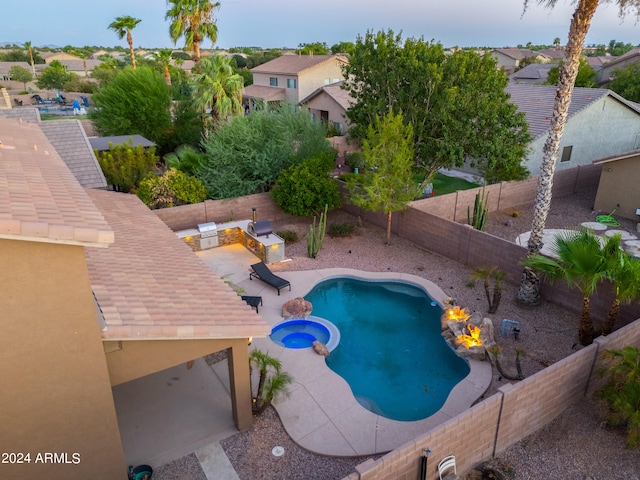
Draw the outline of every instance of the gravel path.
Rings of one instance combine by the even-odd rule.
[[[516,285],[505,285],[498,314],[488,316],[486,299],[481,285],[468,286],[472,270],[433,253],[421,249],[407,241],[393,236],[391,246],[384,246],[384,230],[368,224],[358,226],[351,237],[326,239],[317,259],[307,259],[305,236],[308,231],[308,219],[300,222],[273,224],[274,230],[293,230],[298,233],[299,241],[285,249],[292,261],[273,266],[273,271],[306,270],[339,266],[370,271],[396,271],[414,274],[435,282],[461,305],[470,310],[482,312],[493,321],[498,334],[502,318],[517,319],[521,325],[520,339],[496,337],[504,356],[501,363],[508,372],[515,374],[515,348],[523,349],[522,368],[526,377],[571,354],[577,347],[578,316],[544,301],[535,309],[524,309],[515,304]],[[624,449],[624,433],[603,427],[600,407],[590,398],[569,409],[543,429],[515,445],[496,461],[515,479],[639,479],[640,453]],[[226,439],[221,443],[241,480],[270,479],[340,479],[349,474],[363,459],[337,459],[313,454],[297,446],[284,431],[274,410],[269,410],[247,431]],[[592,211],[594,193],[583,193],[554,199],[546,228],[570,228],[595,219],[596,212]],[[513,242],[520,233],[531,230],[532,205],[525,205],[489,215],[487,232]],[[328,224],[346,222],[359,223],[356,219],[342,211],[329,216]],[[504,382],[496,372],[486,396],[493,395]],[[272,457],[272,445],[284,445],[286,454],[282,457]],[[156,480],[172,479],[199,480],[197,476],[175,477],[153,474]],[[621,220],[621,228],[635,233],[635,222]]]

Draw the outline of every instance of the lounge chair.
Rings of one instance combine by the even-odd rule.
[[[273,287],[277,289],[279,296],[281,289],[287,286],[289,287],[289,291],[291,291],[291,286],[290,282],[272,273],[265,263],[261,262],[251,265],[251,269],[253,270],[250,274],[250,281],[255,277]]]

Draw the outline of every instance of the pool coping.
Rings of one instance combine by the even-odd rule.
[[[294,441],[304,448],[317,453],[335,456],[350,456],[380,454],[393,450],[451,419],[471,407],[489,387],[492,376],[492,368],[489,362],[472,360],[467,360],[470,368],[469,374],[453,388],[441,409],[426,419],[410,422],[392,420],[368,411],[357,402],[345,380],[327,366],[323,357],[315,353],[312,348],[300,349],[290,349],[277,345],[268,338],[254,339],[253,346],[280,360],[284,371],[293,375],[294,381],[290,388],[290,396],[274,403],[285,429]],[[303,297],[321,280],[338,277],[348,277],[366,280],[388,280],[408,282],[422,288],[442,307],[447,296],[436,284],[424,278],[409,274],[393,272],[369,272],[339,267],[319,270],[278,272],[292,284],[291,292],[283,290],[279,297],[269,287],[257,282],[242,281],[239,286],[253,293],[257,291],[265,300],[260,312],[266,322],[273,325],[282,321],[281,309],[283,304],[292,298]]]

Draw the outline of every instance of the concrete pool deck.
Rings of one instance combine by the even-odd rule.
[[[470,361],[470,374],[455,386],[442,408],[435,414],[423,420],[411,422],[394,421],[368,411],[357,402],[345,380],[328,368],[323,358],[310,349],[290,349],[277,345],[268,338],[253,340],[252,347],[257,348],[280,360],[284,370],[293,376],[294,382],[289,389],[292,395],[274,404],[287,432],[296,443],[312,452],[336,456],[352,456],[384,453],[397,448],[469,408],[488,389],[492,376],[492,368],[489,362]],[[291,299],[304,296],[316,283],[331,277],[351,277],[372,280],[398,280],[408,282],[424,288],[432,299],[442,305],[446,295],[437,285],[423,278],[408,274],[388,272],[369,272],[339,268],[305,271],[278,272],[277,274],[291,282],[291,291],[282,288],[279,297],[276,290],[263,282],[249,279],[249,265],[259,260],[241,247],[232,245],[199,252],[199,257],[219,275],[246,291],[246,295],[258,295],[264,298],[259,313],[268,324],[274,325],[282,320],[281,310],[284,303]]]

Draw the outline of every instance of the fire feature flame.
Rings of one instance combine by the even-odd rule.
[[[457,321],[462,322],[467,320],[471,315],[466,313],[464,308],[460,308],[458,305],[454,307],[447,310],[447,319],[450,321]]]
[[[457,339],[461,345],[464,345],[467,349],[472,347],[476,347],[482,345],[482,341],[480,338],[480,328],[472,324],[468,324],[467,329],[470,335],[461,334],[457,336]]]

